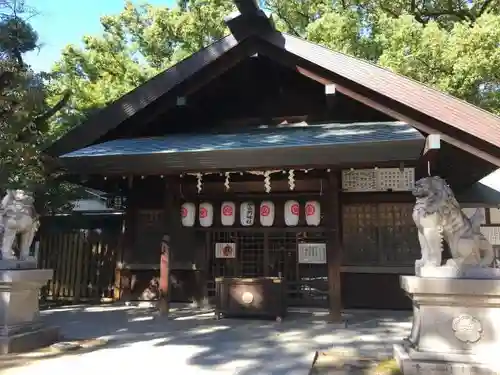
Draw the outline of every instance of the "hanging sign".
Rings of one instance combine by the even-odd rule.
[[[326,244],[322,243],[298,243],[298,263],[317,264],[326,264]]]
[[[285,202],[284,214],[285,218],[285,224],[288,226],[297,226],[299,221],[300,206],[298,202],[294,200],[290,200]]]
[[[234,243],[216,243],[215,246],[215,257],[218,258],[222,258],[229,259],[236,258],[236,244]]]
[[[265,227],[269,227],[273,225],[275,216],[275,206],[273,202],[269,201],[263,201],[260,205],[260,221],[261,225]]]
[[[221,222],[223,226],[230,226],[234,225],[235,221],[235,204],[232,202],[223,202],[221,206]]]
[[[181,210],[180,212],[181,216],[181,220],[182,226],[187,227],[191,227],[194,225],[196,214],[195,204],[190,202],[186,202],[181,205]]]
[[[208,227],[212,226],[213,222],[213,207],[212,203],[204,202],[199,205],[199,218],[200,226],[204,227]]]
[[[252,202],[242,202],[240,206],[240,219],[241,225],[246,227],[251,226],[254,224],[255,216],[255,204]]]
[[[307,225],[312,226],[317,226],[320,224],[321,218],[321,212],[320,203],[316,201],[308,201],[305,205],[305,209],[306,221]]]

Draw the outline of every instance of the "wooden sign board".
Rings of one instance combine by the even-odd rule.
[[[298,246],[298,263],[315,264],[327,264],[326,255],[326,243],[300,243]]]
[[[234,243],[216,243],[215,248],[215,254],[216,258],[232,259],[236,258],[236,244]]]

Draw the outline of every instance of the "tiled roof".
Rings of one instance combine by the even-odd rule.
[[[247,132],[227,134],[201,133],[185,134],[177,134],[165,137],[126,139],[120,139],[90,146],[61,156],[61,158],[71,158],[104,156],[137,155],[180,153],[186,152],[193,153],[222,150],[231,150],[300,147],[356,144],[364,142],[372,143],[376,142],[424,139],[422,135],[409,125],[399,122],[385,122],[383,123],[329,124],[313,125],[299,124],[280,127],[263,127]]]

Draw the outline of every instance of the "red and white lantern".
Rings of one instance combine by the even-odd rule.
[[[263,201],[260,205],[260,221],[261,225],[265,227],[269,227],[273,225],[275,216],[275,206],[273,202],[269,201]]]
[[[187,227],[192,227],[194,224],[196,215],[196,211],[195,204],[190,202],[186,202],[181,205],[180,215],[181,213],[181,220],[182,226]]]
[[[299,203],[294,200],[290,200],[285,202],[284,213],[285,220],[285,224],[288,226],[297,226],[299,221],[300,207]]]
[[[212,226],[213,222],[213,217],[214,213],[212,204],[208,202],[204,202],[199,205],[199,218],[200,226],[203,227],[208,227]]]
[[[240,208],[240,221],[242,226],[247,227],[251,226],[254,224],[255,218],[255,205],[253,202],[247,201],[249,202],[245,202],[241,203]]]
[[[321,210],[320,203],[316,201],[308,201],[305,205],[305,209],[306,221],[307,225],[312,226],[317,226],[320,224],[321,218]]]
[[[230,226],[234,225],[235,221],[235,204],[232,202],[223,202],[221,206],[221,222],[223,226]]]

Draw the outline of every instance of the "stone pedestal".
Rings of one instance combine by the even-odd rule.
[[[394,346],[394,354],[404,375],[423,374],[431,375],[438,374],[496,374],[500,369],[500,280],[489,279],[432,278],[412,276],[400,276],[401,286],[412,299],[414,314],[412,332],[406,343]]]
[[[47,269],[27,269],[5,270],[0,270],[0,354],[4,354],[31,350],[53,344],[58,338],[58,330],[54,327],[47,327],[42,324],[39,318],[39,294],[41,287],[45,285],[48,280],[52,278],[53,270]]]

